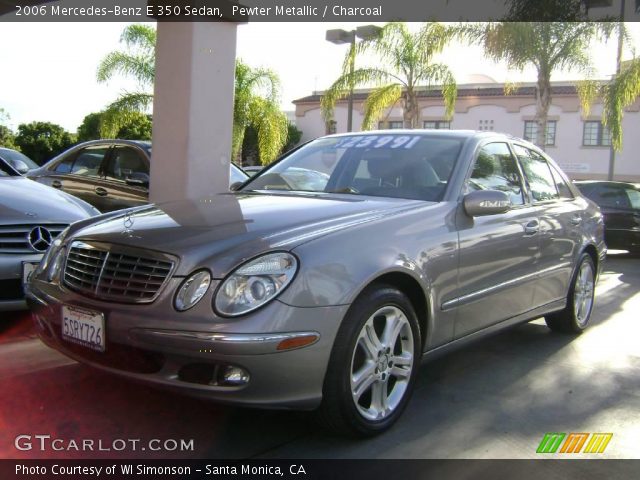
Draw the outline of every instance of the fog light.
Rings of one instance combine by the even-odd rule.
[[[222,378],[222,385],[236,386],[245,385],[249,380],[249,373],[241,367],[233,366],[228,366],[224,367]]]

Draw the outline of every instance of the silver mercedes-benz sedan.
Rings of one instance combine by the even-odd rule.
[[[409,400],[420,360],[488,333],[542,316],[552,330],[579,333],[588,325],[594,302],[594,288],[605,254],[602,216],[597,206],[582,196],[545,152],[524,141],[491,132],[407,130],[338,135],[316,139],[267,168],[237,191],[210,197],[131,209],[78,222],[54,243],[31,281],[29,298],[42,341],[75,359],[126,377],[225,402],[273,408],[317,409],[324,423],[341,432],[370,436],[394,424]],[[328,180],[315,189],[295,190],[286,177],[292,169],[316,171]]]
[[[100,212],[81,200],[51,188],[36,183],[23,177],[11,166],[0,159],[0,311],[12,311],[25,309],[24,285],[55,237],[74,221],[87,218]]]

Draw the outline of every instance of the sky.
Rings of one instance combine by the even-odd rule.
[[[121,48],[119,37],[126,23],[0,23],[0,105],[11,117],[6,123],[15,130],[18,124],[34,121],[48,121],[59,124],[74,133],[85,115],[102,109],[124,91],[133,91],[137,89],[135,82],[119,78],[104,84],[97,84],[96,71],[100,60],[109,52]],[[274,70],[280,77],[282,84],[281,102],[283,110],[294,110],[293,100],[327,88],[337,77],[348,46],[329,43],[325,39],[325,31],[333,28],[354,29],[356,24],[328,23],[252,23],[238,26],[237,56],[253,67],[265,67]],[[528,82],[535,80],[535,71],[509,72],[504,66],[485,59],[479,46],[464,46],[452,43],[442,54],[440,60],[451,68],[458,83],[468,83],[469,76],[475,74],[489,75],[499,82],[509,81]],[[598,78],[608,78],[615,70],[615,42],[611,41],[608,45],[593,45],[593,58]],[[640,51],[640,24],[628,24],[633,37],[633,47]],[[552,80],[573,80],[580,77],[574,72],[558,72]],[[627,50],[623,58],[631,58],[631,52]]]

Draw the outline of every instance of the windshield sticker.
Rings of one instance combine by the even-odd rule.
[[[345,138],[335,145],[335,148],[384,148],[399,149],[397,148],[411,149],[417,144],[421,137],[416,135],[404,135],[400,136],[396,135],[385,135],[381,136],[375,135],[369,135],[365,136],[354,136]]]

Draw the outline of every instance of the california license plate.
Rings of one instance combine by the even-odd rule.
[[[38,262],[22,262],[22,281],[25,291],[31,277],[33,273],[34,273],[38,266]]]
[[[62,338],[67,341],[101,352],[105,352],[105,322],[103,313],[81,309],[74,307],[62,306]]]

